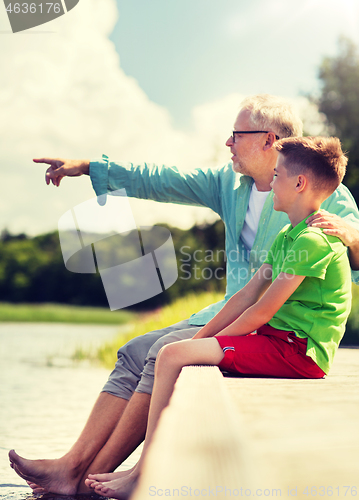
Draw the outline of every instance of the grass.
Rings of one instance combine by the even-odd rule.
[[[156,329],[160,329],[190,317],[195,312],[199,311],[208,305],[223,299],[223,293],[207,292],[196,294],[190,294],[182,298],[177,299],[175,302],[153,312],[145,314],[140,314],[134,318],[133,326],[126,332],[120,334],[111,341],[106,343],[101,347],[94,351],[87,351],[82,348],[78,349],[74,355],[74,359],[88,359],[99,362],[108,368],[112,368],[117,359],[117,350],[123,345],[133,338]]]
[[[126,323],[132,319],[133,315],[125,311],[111,311],[107,308],[83,307],[73,306],[58,304],[20,304],[0,303],[0,322],[45,322],[89,324],[97,324],[120,325]]]

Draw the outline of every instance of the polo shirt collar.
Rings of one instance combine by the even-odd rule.
[[[289,226],[287,232],[286,230],[285,237],[288,239],[293,241],[297,238],[299,234],[307,228],[306,220],[312,215],[318,212],[319,211],[315,211],[309,215],[299,223],[293,228],[292,225]]]

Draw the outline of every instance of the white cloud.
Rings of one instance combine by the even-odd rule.
[[[112,42],[108,38],[116,22],[118,14],[115,0],[87,0],[81,2],[67,14],[50,23],[22,33],[12,34],[4,9],[0,9],[0,110],[0,173],[1,177],[0,198],[0,229],[6,227],[13,232],[24,231],[31,234],[54,230],[61,215],[72,207],[94,196],[89,179],[65,179],[59,189],[44,184],[44,167],[32,163],[32,158],[44,156],[81,157],[95,158],[105,153],[115,160],[150,161],[175,164],[184,169],[227,162],[230,157],[224,144],[231,130],[242,96],[235,94],[196,107],[193,111],[193,133],[187,133],[174,129],[168,110],[150,101],[134,79],[126,75],[121,68],[119,57]],[[210,220],[214,217],[209,210],[189,207],[164,206],[146,201],[130,200],[138,226],[164,221],[186,228],[196,221]]]
[[[2,70],[0,76],[0,93],[1,201],[2,207],[0,227],[8,226],[11,231],[27,231],[31,233],[54,229],[63,211],[94,195],[88,181],[65,180],[59,190],[43,185],[43,168],[32,163],[31,158],[40,156],[99,157],[103,153],[124,160],[181,163],[191,141],[181,132],[173,129],[168,111],[150,101],[134,79],[125,75],[120,66],[118,55],[108,37],[117,19],[116,1],[112,0],[86,0],[66,15],[44,26],[19,34],[2,34],[0,41],[0,63]],[[10,29],[4,8],[1,10],[0,29]],[[195,161],[201,155],[196,153],[193,157]],[[53,34],[40,32],[52,30]]]

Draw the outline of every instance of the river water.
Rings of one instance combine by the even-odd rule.
[[[119,327],[114,326],[18,323],[1,323],[0,329],[0,498],[18,500],[33,496],[32,491],[26,484],[9,466],[8,451],[13,448],[21,455],[27,458],[56,458],[67,452],[80,433],[98,394],[107,378],[109,371],[100,367],[72,361],[71,356],[77,347],[97,346],[118,333]],[[124,469],[132,466],[137,460],[139,452],[135,452],[123,466]]]

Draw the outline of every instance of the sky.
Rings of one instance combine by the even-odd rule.
[[[45,168],[31,161],[38,156],[99,159],[104,153],[112,160],[175,165],[184,170],[205,166],[211,167],[230,161],[230,154],[224,143],[230,134],[241,101],[246,95],[264,92],[283,96],[290,100],[301,115],[310,134],[320,133],[323,127],[322,118],[303,95],[319,92],[318,68],[324,56],[336,56],[338,36],[345,34],[359,45],[359,5],[357,0],[186,0],[81,0],[76,7],[57,19],[27,31],[13,34],[4,7],[0,7],[0,230],[34,235],[56,230],[59,218],[71,208],[92,198],[94,194],[89,177],[64,179],[60,187],[47,186],[44,181]],[[138,226],[165,222],[184,228],[216,218],[208,209],[168,205],[139,200],[129,200]]]

